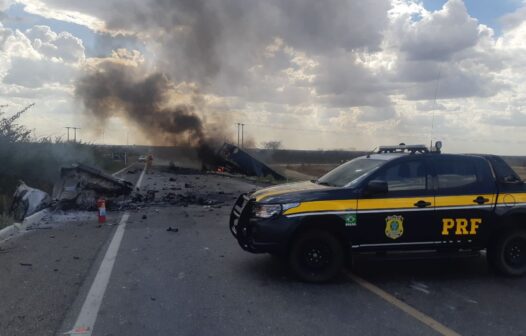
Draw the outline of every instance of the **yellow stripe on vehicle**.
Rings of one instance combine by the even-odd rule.
[[[512,205],[516,203],[526,203],[526,193],[503,193],[499,195],[497,204],[502,205]]]
[[[416,208],[415,203],[422,201],[428,202],[431,204],[427,207],[434,207],[434,197],[431,196],[427,197],[422,197],[400,198],[395,198],[373,199],[359,199],[357,209],[360,210],[370,210],[393,209]]]
[[[477,194],[473,195],[445,196],[432,197],[434,196],[419,197],[368,199],[332,200],[302,202],[298,207],[287,210],[284,215],[305,214],[321,212],[356,211],[360,214],[360,211],[389,210],[397,210],[420,209],[415,204],[420,201],[424,201],[430,203],[425,209],[430,209],[434,207],[438,210],[441,208],[453,207],[480,206],[474,201],[477,197],[481,196],[490,200],[483,205],[494,205],[496,201],[496,195],[492,194],[484,194],[480,195]],[[498,204],[509,204],[509,197],[512,197],[515,203],[526,203],[526,193],[517,193],[513,194],[505,194],[498,199]],[[508,201],[504,200],[506,195],[508,195]],[[269,196],[266,193],[265,197]]]
[[[350,200],[333,200],[321,201],[303,202],[297,207],[285,211],[284,215],[289,215],[301,213],[323,212],[326,211],[341,211],[356,210],[357,199],[352,199]]]
[[[396,198],[374,199],[329,200],[323,201],[302,202],[298,207],[287,210],[284,214],[289,215],[303,213],[324,212],[335,211],[333,212],[355,210],[368,210],[403,209],[412,208],[419,209],[414,205],[420,200],[431,203],[428,207],[433,207],[434,203],[433,197],[419,197],[415,198]]]
[[[437,208],[442,207],[466,206],[475,206],[479,204],[473,201],[478,197],[481,196],[489,200],[489,201],[483,204],[488,205],[493,205],[495,202],[495,194],[484,194],[482,195],[469,195],[447,196],[439,196],[435,197],[435,205]]]

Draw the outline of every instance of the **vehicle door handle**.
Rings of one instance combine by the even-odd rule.
[[[421,200],[417,202],[413,205],[420,208],[424,208],[430,206],[431,204],[430,202],[426,202],[426,201]]]
[[[477,198],[472,201],[481,205],[485,203],[489,202],[489,199],[482,196],[478,196]]]

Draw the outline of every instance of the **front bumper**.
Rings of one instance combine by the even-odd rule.
[[[233,235],[244,250],[254,253],[281,253],[287,250],[289,240],[298,224],[298,219],[290,219],[283,216],[279,216],[274,218],[264,219],[251,217],[252,208],[255,202],[247,195],[243,194],[237,200],[231,212],[229,226]]]

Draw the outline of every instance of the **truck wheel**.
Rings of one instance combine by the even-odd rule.
[[[297,237],[292,244],[289,256],[289,263],[294,273],[303,281],[317,283],[325,282],[335,277],[341,270],[344,263],[344,252],[343,247],[339,240],[330,232],[322,230],[309,230]]]
[[[510,276],[520,276],[526,274],[526,231],[520,230],[514,230],[506,233],[499,238],[493,246],[487,251],[488,260],[493,267],[500,273]]]

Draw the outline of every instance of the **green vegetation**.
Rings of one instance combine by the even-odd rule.
[[[78,162],[94,166],[106,171],[112,172],[124,167],[124,163],[113,159],[111,146],[102,147],[84,143],[65,142],[60,138],[55,139],[43,138],[36,139],[31,137],[31,131],[16,122],[25,113],[34,105],[30,105],[11,116],[6,116],[6,106],[0,106],[0,228],[9,224],[11,220],[7,215],[11,201],[11,197],[21,179],[28,185],[52,193],[53,184],[59,178],[60,167]]]

